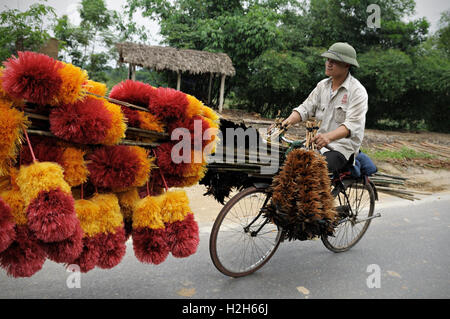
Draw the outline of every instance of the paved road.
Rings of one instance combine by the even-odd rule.
[[[450,254],[450,195],[441,195],[414,202],[402,200],[388,206],[379,205],[377,210],[383,216],[374,220],[364,238],[352,249],[345,253],[335,254],[326,250],[320,241],[288,242],[283,244],[269,263],[253,275],[239,279],[228,278],[217,271],[211,263],[208,250],[209,226],[201,224],[201,241],[197,254],[185,259],[177,259],[170,256],[165,262],[158,266],[142,264],[135,259],[130,241],[126,256],[120,265],[110,270],[94,270],[81,276],[81,288],[67,288],[66,281],[69,274],[62,265],[47,261],[42,270],[30,278],[22,279],[9,278],[0,269],[0,298],[192,298],[389,298],[450,298],[450,276],[449,272]],[[380,271],[380,288],[367,288],[367,277],[375,274],[367,271],[368,265],[377,264]]]

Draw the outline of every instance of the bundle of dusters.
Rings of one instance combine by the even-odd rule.
[[[46,259],[65,265],[77,264],[83,273],[96,268],[109,269],[119,264],[126,253],[126,242],[131,236],[135,257],[143,263],[160,264],[171,254],[175,257],[186,257],[195,253],[199,243],[199,230],[186,193],[181,187],[194,185],[205,176],[206,168],[206,156],[214,151],[219,118],[215,112],[194,97],[171,88],[156,88],[142,82],[127,80],[113,87],[107,97],[107,85],[89,79],[87,72],[77,67],[34,52],[20,52],[3,63],[4,68],[0,68],[0,266],[8,275],[16,277],[29,277],[41,269]],[[182,138],[172,141],[169,137],[178,127],[190,134],[179,154],[194,161],[173,161],[171,157],[172,150]]]
[[[273,190],[272,200],[266,211],[266,215],[276,224],[282,227],[286,234],[286,238],[290,240],[305,240],[312,239],[317,236],[326,235],[332,236],[337,225],[338,216],[334,208],[333,199],[331,192],[331,183],[328,173],[327,165],[326,161],[322,155],[311,150],[297,149],[289,153],[278,174],[274,178],[271,185]]]

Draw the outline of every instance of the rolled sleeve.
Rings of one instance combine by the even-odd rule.
[[[302,121],[306,121],[307,120],[315,114],[315,109],[316,109],[319,102],[320,96],[320,86],[319,88],[320,82],[315,88],[309,95],[307,99],[299,106],[293,109],[293,110],[298,112],[300,114]]]
[[[362,141],[362,136],[364,131],[367,109],[368,111],[368,96],[366,90],[358,89],[354,94],[353,98],[348,102],[350,102],[347,110],[345,120],[342,124],[350,131],[349,137],[360,137]]]

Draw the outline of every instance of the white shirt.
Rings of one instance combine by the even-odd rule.
[[[318,133],[324,133],[332,131],[343,125],[350,131],[350,136],[330,143],[329,145],[335,150],[341,152],[345,157],[348,160],[352,154],[358,153],[360,147],[364,136],[365,121],[368,108],[368,95],[366,90],[362,84],[349,73],[346,79],[337,90],[333,92],[331,88],[332,82],[331,77],[320,81],[308,97],[301,105],[293,109],[301,115],[302,121],[315,117],[317,121],[322,121]]]

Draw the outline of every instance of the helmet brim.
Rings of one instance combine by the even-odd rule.
[[[337,54],[331,51],[327,51],[321,54],[322,58],[323,57],[329,58],[334,60],[343,62],[359,67],[357,60],[349,57]]]

